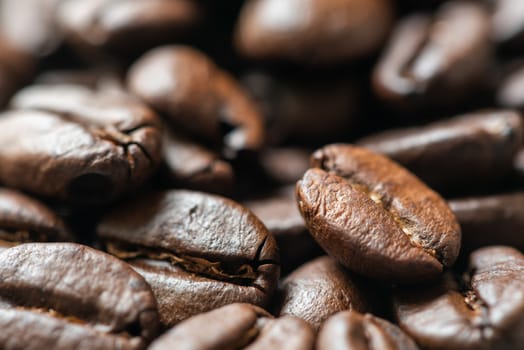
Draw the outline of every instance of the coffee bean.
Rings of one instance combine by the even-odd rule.
[[[168,117],[171,122],[208,141],[224,146],[225,155],[234,156],[238,152],[245,150],[258,150],[262,145],[264,137],[263,121],[256,107],[232,77],[220,69],[205,55],[193,48],[182,46],[168,46],[155,49],[147,53],[132,66],[128,74],[128,87],[138,96],[160,113]]]
[[[119,96],[104,95],[79,86],[32,86],[21,91],[14,98],[12,104],[17,110],[6,112],[0,116],[0,180],[8,186],[20,188],[40,195],[83,204],[106,202],[139,185],[151,175],[159,163],[161,155],[161,140],[160,123],[155,114],[138,102]]]
[[[374,90],[380,98],[394,106],[410,109],[441,107],[459,103],[475,94],[483,84],[492,59],[490,35],[490,20],[486,9],[479,4],[457,1],[444,4],[434,16],[418,14],[412,15],[400,21],[394,32],[390,42],[373,73]],[[461,33],[458,41],[457,33]]]
[[[157,333],[158,317],[154,297],[147,283],[126,264],[106,254],[84,246],[68,243],[35,243],[22,245],[5,250],[0,253],[0,325],[3,329],[0,333],[0,347],[4,349],[142,349]]]
[[[163,175],[169,184],[184,188],[214,193],[224,194],[231,193],[234,185],[235,177],[232,167],[228,162],[221,160],[219,155],[203,146],[184,136],[173,132],[169,132],[164,134],[164,140],[163,144],[164,148],[165,164]]]
[[[345,270],[334,259],[323,256],[305,264],[286,277],[279,288],[279,297],[280,301],[278,307],[280,316],[293,315],[306,321],[318,331],[322,323],[332,315],[343,310],[352,309],[362,312],[370,311],[373,303],[373,298],[362,281]]]
[[[322,248],[348,269],[372,278],[398,283],[413,283],[437,278],[446,267],[450,267],[458,256],[461,236],[459,226],[453,214],[443,199],[401,166],[382,156],[362,148],[341,144],[325,146],[312,155],[312,167],[297,184],[297,197],[300,210],[312,235]]]
[[[314,256],[319,254],[321,250],[312,238],[307,229],[304,221],[297,207],[294,190],[294,187],[285,187],[259,198],[247,201],[243,203],[250,210],[261,220],[275,238],[280,252],[282,269],[284,273],[290,271]]]
[[[481,247],[492,245],[510,245],[520,249],[524,249],[524,235],[521,234],[524,230],[524,193],[519,192],[503,195],[494,195],[483,197],[477,197],[449,200],[448,204],[456,216],[462,230],[462,247],[468,251]]]
[[[8,247],[27,242],[33,242],[74,241],[72,237],[62,220],[53,212],[43,204],[36,200],[18,192],[0,187],[0,251]]]
[[[346,349],[373,350],[417,350],[418,348],[414,341],[395,325],[383,319],[374,316],[370,314],[362,314],[352,310],[337,313],[326,321],[320,330],[317,342],[317,350],[329,350],[333,349],[342,350]]]
[[[493,182],[509,171],[512,166],[512,161],[522,141],[523,124],[520,114],[509,110],[492,110],[494,111],[476,112],[429,124],[425,126],[391,130],[369,136],[357,141],[358,145],[387,156],[404,166],[415,174],[432,187],[444,190],[452,188],[462,190],[466,187]]]
[[[294,0],[251,0],[246,2],[241,12],[236,31],[236,46],[245,57],[261,60],[283,60],[295,63],[312,65],[319,64],[334,64],[368,55],[376,51],[386,36],[391,24],[392,10],[389,0],[312,0],[307,2]]]
[[[268,303],[279,277],[278,252],[274,239],[260,221],[245,208],[228,199],[203,193],[187,191],[172,191],[160,193],[154,193],[121,206],[107,216],[97,228],[98,234],[108,252],[127,261],[145,278],[152,287],[158,301],[162,324],[171,326],[191,316],[234,302],[246,302],[263,306]]]
[[[522,87],[524,84],[524,62],[509,62],[505,68],[507,71],[502,73],[497,86],[497,103],[501,106],[509,108],[515,108],[520,110],[524,110],[524,94],[522,91]]]
[[[400,326],[408,333],[425,349],[518,349],[524,340],[524,273],[524,255],[513,248],[500,246],[480,249],[472,253],[468,272],[460,278],[455,278],[449,273],[437,284],[424,287],[415,287],[398,291],[395,297],[395,310]]]
[[[151,346],[151,350],[165,350],[174,348],[200,350],[225,349],[247,349],[251,350],[266,349],[313,350],[315,334],[311,328],[302,320],[292,317],[286,317],[275,319],[267,312],[253,305],[237,303],[225,306],[203,314],[195,316],[181,323],[156,340]]]
[[[131,51],[135,52],[185,37],[195,28],[202,16],[202,8],[197,2],[189,0],[95,0],[62,0],[58,7],[56,17],[70,42],[81,47],[109,50],[114,53],[119,53]]]

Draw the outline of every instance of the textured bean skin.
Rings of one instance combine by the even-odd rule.
[[[180,190],[174,191],[153,193],[117,208],[104,219],[97,228],[98,236],[107,250],[131,264],[150,284],[157,298],[162,324],[171,326],[191,316],[234,302],[247,302],[262,306],[267,305],[278,280],[279,272],[279,258],[275,240],[259,220],[249,211],[235,202],[221,197],[198,192]]]
[[[524,255],[511,247],[494,246],[479,249],[470,255],[469,270],[460,278],[454,278],[448,273],[438,284],[425,287],[420,286],[415,289],[400,290],[395,294],[394,303],[395,313],[401,327],[409,334],[425,349],[518,349],[523,342],[524,312],[524,281],[523,277]]]
[[[349,269],[370,277],[401,283],[412,283],[422,280],[434,279],[440,275],[444,268],[452,265],[458,255],[461,237],[460,228],[453,214],[443,199],[405,169],[384,157],[361,148],[339,144],[327,146],[314,153],[312,159],[312,167],[297,184],[297,199],[300,210],[312,235],[322,248]]]

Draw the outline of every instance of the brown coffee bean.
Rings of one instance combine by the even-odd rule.
[[[62,242],[73,241],[73,238],[63,222],[59,217],[43,204],[36,200],[18,192],[0,187],[0,251],[8,247],[27,242],[47,242],[60,241]]]
[[[154,297],[147,283],[126,264],[106,254],[84,246],[68,243],[25,244],[5,250],[0,253],[0,328],[0,348],[7,349],[141,349],[157,334],[158,316]]]
[[[246,2],[241,12],[236,33],[236,46],[243,55],[250,58],[268,60],[283,60],[301,64],[329,64],[338,63],[368,55],[376,51],[386,36],[392,22],[392,9],[389,0],[313,0],[305,2],[298,0],[251,0]]]
[[[519,192],[509,194],[448,200],[448,204],[457,218],[462,230],[462,247],[468,251],[481,247],[492,245],[510,245],[519,249],[524,249],[524,211],[524,193]]]
[[[445,3],[433,17],[417,14],[406,18],[399,22],[388,46],[373,73],[373,81],[374,89],[378,96],[390,104],[404,108],[415,109],[424,108],[428,110],[432,108],[456,104],[474,95],[484,83],[492,58],[492,45],[490,39],[490,21],[487,10],[481,5],[469,2],[454,1]]]
[[[366,137],[356,142],[356,144],[387,156],[407,168],[433,188],[443,189],[458,188],[462,189],[480,184],[487,184],[498,179],[509,171],[512,166],[512,161],[522,141],[523,125],[520,113],[508,110],[492,110],[494,111],[475,112],[419,127],[391,130]]]
[[[320,331],[317,342],[317,350],[351,350],[355,349],[364,350],[417,350],[418,348],[414,341],[395,325],[383,319],[381,319],[370,314],[361,314],[353,310],[341,312],[331,317],[325,322]]]
[[[398,291],[395,296],[395,313],[401,327],[409,334],[425,349],[519,349],[524,340],[524,256],[514,248],[498,246],[479,249],[470,256],[469,272],[459,279],[448,274],[437,284],[424,287],[415,287]]]
[[[522,90],[522,86],[524,86],[524,63],[521,61],[507,63],[503,68],[504,72],[501,73],[500,80],[497,85],[497,102],[501,107],[513,108],[521,110],[524,110],[524,93]]]
[[[203,193],[180,190],[153,194],[122,205],[104,219],[97,228],[97,233],[107,251],[125,260],[149,282],[156,296],[163,325],[171,326],[191,316],[234,302],[246,302],[263,306],[268,303],[279,277],[278,252],[274,239],[260,221],[249,211],[233,201],[220,197]]]
[[[225,349],[244,349],[255,350],[270,349],[313,350],[315,336],[313,330],[302,320],[292,317],[286,317],[275,319],[267,312],[253,305],[237,303],[225,306],[209,312],[195,316],[181,323],[156,340],[151,346],[150,350],[166,350],[174,348],[200,350]]]
[[[0,35],[0,108],[3,108],[19,87],[29,79],[34,69],[35,64],[34,59],[18,49],[2,35]]]
[[[262,197],[244,202],[243,204],[255,214],[263,223],[275,238],[280,252],[282,270],[285,274],[321,252],[321,250],[310,235],[307,229],[296,203],[294,186],[281,188]]]
[[[182,46],[168,46],[155,49],[147,53],[132,66],[128,74],[128,87],[138,96],[160,113],[168,117],[171,122],[206,140],[223,146],[225,154],[230,156],[244,150],[258,150],[262,145],[264,138],[264,131],[262,118],[254,104],[230,75],[216,66],[213,62],[202,53],[193,48]]]
[[[456,219],[444,200],[401,166],[382,156],[362,148],[341,144],[325,146],[312,155],[312,167],[297,184],[297,197],[300,210],[312,235],[322,248],[348,269],[372,278],[399,283],[413,283],[437,278],[445,268],[453,264],[459,253],[461,234]]]
[[[139,185],[153,173],[160,161],[161,155],[161,129],[159,120],[154,113],[141,104],[126,97],[95,92],[79,86],[63,86],[33,86],[20,91],[14,98],[12,104],[17,110],[6,112],[0,116],[0,181],[9,186],[23,189],[41,195],[79,203],[98,203],[110,200]]]
[[[194,141],[189,138],[173,132],[169,132],[164,134],[164,140],[163,144],[164,150],[165,164],[163,176],[169,184],[179,187],[207,192],[223,194],[231,193],[234,185],[235,177],[232,167],[228,162],[221,160],[219,155]]]
[[[324,256],[307,263],[296,270],[284,279],[279,291],[280,304],[278,307],[280,316],[292,315],[302,319],[318,330],[324,321],[337,312],[349,309],[354,309],[361,312],[371,311],[373,296],[367,290],[363,282],[345,270],[332,258]]]
[[[191,30],[195,28],[203,15],[201,6],[195,1],[185,0],[61,0],[58,7],[56,17],[70,42],[81,47],[110,50],[114,53],[119,53],[131,51],[135,52],[186,37]]]

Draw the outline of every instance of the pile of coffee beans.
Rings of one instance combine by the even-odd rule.
[[[524,119],[524,0],[0,0],[0,349],[76,349],[186,350],[238,349],[327,350],[336,349],[407,350],[425,349],[470,350],[524,350]]]

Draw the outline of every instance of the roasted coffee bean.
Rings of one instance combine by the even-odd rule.
[[[294,187],[285,187],[259,198],[247,201],[242,203],[248,208],[261,220],[275,238],[279,248],[283,272],[288,272],[320,252],[321,250],[312,238],[307,229],[304,221],[297,207],[294,190]]]
[[[197,1],[188,0],[61,0],[57,12],[57,20],[63,29],[68,40],[72,43],[83,47],[109,50],[114,53],[135,52],[186,37],[196,26],[201,19],[203,10]]]
[[[189,349],[196,350],[241,349],[256,350],[269,349],[304,350],[313,350],[315,335],[310,326],[302,320],[290,316],[274,319],[269,313],[253,305],[237,303],[225,306],[203,314],[195,316],[181,323],[156,340],[151,346],[150,350]]]
[[[323,256],[305,264],[286,277],[279,288],[279,299],[278,312],[280,316],[292,315],[301,318],[318,330],[323,322],[332,315],[340,311],[352,309],[362,312],[371,311],[373,299],[363,282],[345,270],[332,258]]]
[[[246,2],[240,16],[236,34],[236,46],[245,57],[262,60],[282,60],[311,65],[340,63],[367,55],[376,51],[385,38],[392,22],[392,7],[389,0],[313,0],[305,2],[298,0],[251,0]]]
[[[513,248],[500,246],[479,249],[470,256],[469,271],[460,278],[455,278],[449,273],[437,284],[424,287],[420,286],[398,291],[395,297],[395,313],[401,327],[416,340],[419,345],[425,349],[520,349],[524,341],[524,255]]]
[[[418,348],[414,341],[395,325],[383,319],[374,316],[370,314],[361,314],[353,310],[341,312],[331,317],[325,322],[320,331],[317,342],[317,350],[351,350],[355,349],[364,350],[417,350]]]
[[[275,74],[259,72],[252,72],[245,75],[242,80],[247,90],[253,96],[264,116],[268,139],[268,143],[274,145],[287,141],[292,141],[299,144],[311,144],[333,139],[338,136],[345,136],[356,121],[358,106],[358,98],[355,79],[347,76],[321,78],[317,77],[283,78]]]
[[[169,46],[155,49],[147,53],[132,66],[128,74],[128,86],[134,93],[176,125],[180,126],[197,136],[223,146],[225,154],[230,156],[244,150],[258,150],[262,145],[264,138],[264,131],[262,118],[254,104],[230,75],[216,66],[208,57],[193,48],[182,46]]]
[[[0,108],[4,107],[12,96],[20,86],[30,78],[35,65],[33,58],[29,56],[12,45],[5,37],[0,34]]]
[[[50,54],[55,51],[62,41],[62,35],[54,19],[57,4],[61,0],[0,0],[0,32],[21,51],[34,56],[45,56]]]
[[[123,205],[107,216],[97,228],[97,232],[106,250],[131,264],[150,284],[156,296],[163,325],[171,326],[191,316],[234,302],[246,302],[263,306],[268,303],[279,277],[278,250],[274,239],[260,221],[248,210],[228,199],[203,193],[179,190],[152,194]]]
[[[487,11],[479,4],[457,1],[453,1],[444,4],[433,17],[417,14],[406,18],[400,22],[394,32],[390,42],[373,73],[373,83],[376,94],[390,104],[403,108],[412,109],[441,107],[456,104],[472,96],[483,86],[492,57],[492,45],[490,39],[490,21]]]
[[[221,160],[219,155],[203,146],[182,135],[172,132],[165,133],[163,145],[164,149],[165,165],[163,174],[168,183],[174,186],[207,192],[223,194],[231,193],[233,188],[235,177],[232,167],[228,162]]]
[[[437,122],[420,127],[390,130],[360,139],[356,144],[387,156],[407,168],[433,188],[443,189],[471,187],[475,184],[486,184],[498,179],[511,169],[513,159],[522,141],[523,125],[521,116],[517,112],[506,110],[493,110],[495,111],[476,112]]]
[[[82,86],[33,86],[20,91],[13,99],[12,105],[19,109],[3,113],[0,118],[0,180],[7,186],[19,188],[41,195],[84,204],[100,203],[110,200],[139,185],[151,175],[159,163],[161,156],[161,137],[160,122],[154,113],[140,103],[121,96],[96,93]]]
[[[300,210],[312,235],[322,248],[348,269],[372,278],[398,283],[413,283],[437,278],[446,267],[450,267],[458,256],[461,238],[460,229],[456,219],[444,200],[409,172],[389,159],[362,148],[341,144],[325,146],[312,155],[312,167],[297,184],[297,197]]]
[[[0,348],[6,349],[142,349],[157,334],[158,316],[154,297],[147,283],[126,264],[106,254],[81,245],[69,243],[35,243],[25,244],[5,250],[0,253],[0,335]]]
[[[308,149],[291,147],[277,147],[273,148],[266,148],[260,155],[260,162],[266,176],[273,182],[279,185],[287,185],[296,183],[309,168],[309,157],[311,153]]]
[[[18,192],[0,187],[0,251],[8,247],[27,242],[62,242],[73,241],[73,238],[63,222],[57,215],[43,204],[36,200]]]
[[[488,0],[488,2],[492,3],[494,6],[492,17],[493,36],[498,44],[502,45],[505,48],[510,48],[514,50],[522,51],[522,46],[524,43],[524,3],[519,0]]]
[[[510,245],[520,249],[524,249],[524,211],[524,193],[520,192],[502,195],[495,195],[483,197],[476,197],[451,200],[447,202],[457,218],[462,230],[462,243],[463,249],[470,251],[476,248],[492,245]]]

